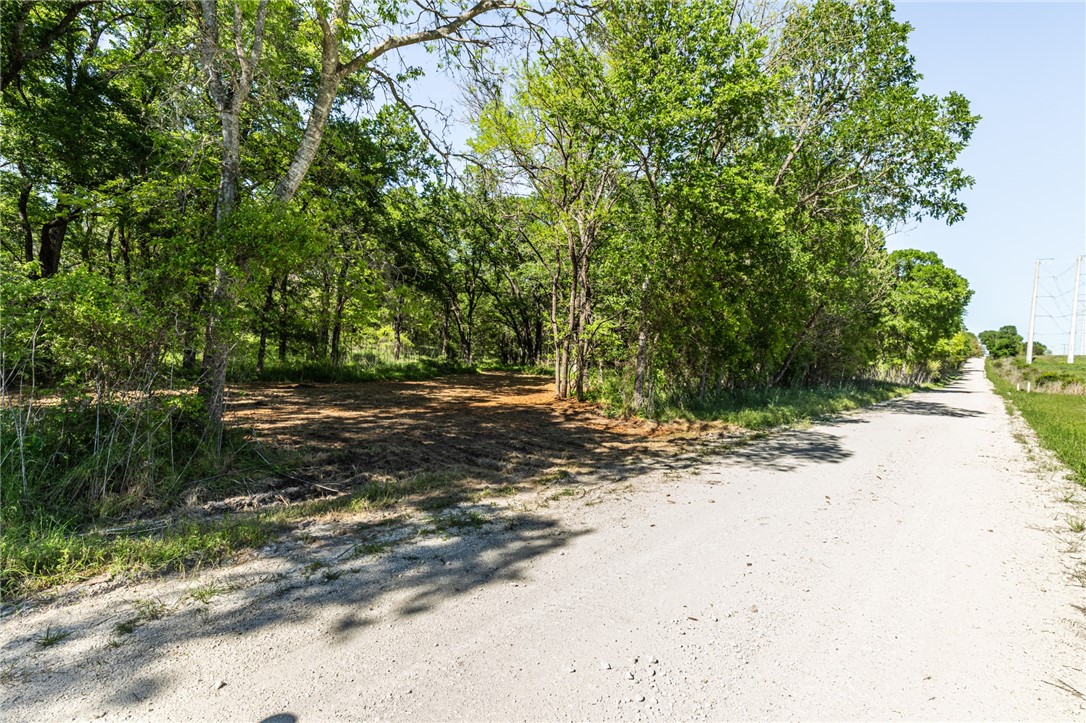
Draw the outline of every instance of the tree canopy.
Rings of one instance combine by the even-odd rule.
[[[201,441],[221,439],[227,379],[269,378],[305,367],[335,375],[354,366],[420,357],[554,368],[556,396],[610,398],[626,412],[651,414],[655,404],[738,390],[872,377],[914,379],[939,373],[971,353],[960,322],[971,293],[965,280],[930,252],[886,249],[886,235],[895,225],[925,218],[954,223],[966,212],[959,194],[973,182],[957,162],[979,120],[961,94],[926,95],[908,45],[909,30],[886,0],[825,0],[781,6],[720,0],[614,0],[604,3],[273,1],[30,0],[4,3],[0,133],[4,389],[62,389],[74,399],[131,399],[199,387],[184,414],[202,420]],[[422,45],[462,77],[472,140],[464,154],[449,156],[411,87],[421,71],[398,52]],[[1009,347],[988,332],[981,339],[992,355]],[[130,465],[105,475],[133,474]]]

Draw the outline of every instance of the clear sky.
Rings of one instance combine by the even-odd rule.
[[[1053,258],[1043,265],[1036,337],[1057,353],[1065,353],[1070,320],[1058,317],[1069,313],[1074,257],[1086,253],[1086,0],[1074,2],[922,2],[898,0],[896,15],[915,27],[909,44],[923,78],[922,92],[943,94],[956,89],[969,99],[974,112],[984,117],[959,162],[977,183],[962,196],[969,209],[964,220],[950,227],[933,220],[901,229],[888,240],[891,248],[917,248],[935,252],[968,279],[975,293],[965,321],[975,333],[1013,323],[1026,336],[1035,259]],[[413,96],[439,104],[460,118],[444,131],[449,142],[460,147],[469,133],[456,106],[459,94],[450,78],[432,70],[432,61],[415,53],[408,62],[426,66],[429,74],[415,84]]]
[[[915,26],[909,45],[923,74],[922,89],[931,93],[962,92],[982,119],[960,162],[977,184],[963,196],[969,210],[964,220],[950,227],[931,220],[900,232],[889,241],[893,248],[912,247],[934,251],[969,280],[975,293],[966,321],[974,332],[1014,323],[1024,336],[1028,325],[1034,261],[1040,257],[1056,259],[1042,264],[1041,297],[1039,304],[1037,337],[1058,354],[1066,351],[1069,320],[1044,317],[1069,313],[1073,258],[1086,252],[1086,3],[897,2],[897,17]]]

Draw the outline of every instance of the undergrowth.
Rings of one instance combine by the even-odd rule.
[[[485,360],[476,365],[479,371],[495,371],[519,373],[534,376],[546,376],[553,377],[555,368],[537,364],[521,365],[504,363],[492,360]]]
[[[1065,394],[1086,394],[1086,360],[1081,359],[1069,365],[1064,356],[1046,356],[1035,358],[1032,363],[1027,365],[1023,357],[996,359],[989,359],[987,363],[1000,377],[1012,386],[1021,385],[1024,389],[1028,382],[1033,390]]]
[[[708,397],[704,400],[670,401],[657,411],[657,416],[663,419],[676,419],[721,421],[749,429],[758,430],[793,424],[856,409],[907,394],[912,388],[879,382],[861,383],[857,382],[806,388],[734,391]]]
[[[193,394],[159,392],[104,395],[57,393],[36,399],[6,396],[0,411],[0,593],[6,598],[106,571],[159,571],[217,560],[268,536],[252,527],[231,522],[220,525],[181,523],[150,534],[108,535],[93,531],[109,523],[151,517],[176,509],[187,501],[217,497],[236,489],[240,480],[266,477],[287,459],[283,454],[264,449],[241,429],[227,429],[220,439],[208,434],[202,399]]]
[[[759,430],[789,425],[860,408],[906,394],[917,388],[888,382],[861,380],[801,387],[724,390],[704,395],[678,393],[656,396],[649,416],[660,421],[676,420],[723,422],[748,429]],[[606,378],[588,395],[612,415],[630,414],[628,392],[618,379]]]

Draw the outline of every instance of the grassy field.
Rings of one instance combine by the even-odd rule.
[[[1067,392],[1081,394],[1086,392],[1086,358],[1079,356],[1073,364],[1068,364],[1065,356],[1042,356],[1034,359],[1032,365],[1027,365],[1022,357],[994,360],[987,360],[993,369],[1002,378],[1013,386],[1020,384],[1024,389],[1028,384],[1033,388],[1060,393]]]
[[[1077,356],[1074,363],[1068,364],[1065,355],[1051,355],[1034,358],[1032,366],[1042,373],[1068,374],[1086,383],[1086,356]]]
[[[986,370],[997,391],[1017,409],[1034,430],[1044,446],[1052,451],[1072,472],[1079,483],[1086,485],[1086,394],[1030,392],[1016,390],[1015,366],[987,360]],[[1037,374],[1053,373],[1048,369],[1060,369],[1059,357],[1045,357],[1035,361]],[[1073,366],[1072,373],[1086,373],[1086,362]],[[1069,367],[1064,360],[1061,367],[1065,370]]]

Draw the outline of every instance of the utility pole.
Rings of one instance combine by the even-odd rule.
[[[1026,353],[1026,365],[1032,364],[1033,354],[1033,345],[1034,337],[1039,273],[1041,262],[1039,258],[1035,263],[1035,271],[1033,283],[1032,299]]]
[[[1070,334],[1067,361],[1070,364],[1074,363],[1075,355],[1076,331],[1079,301],[1081,267],[1083,260],[1086,256],[1080,256],[1076,258],[1073,297]]]

